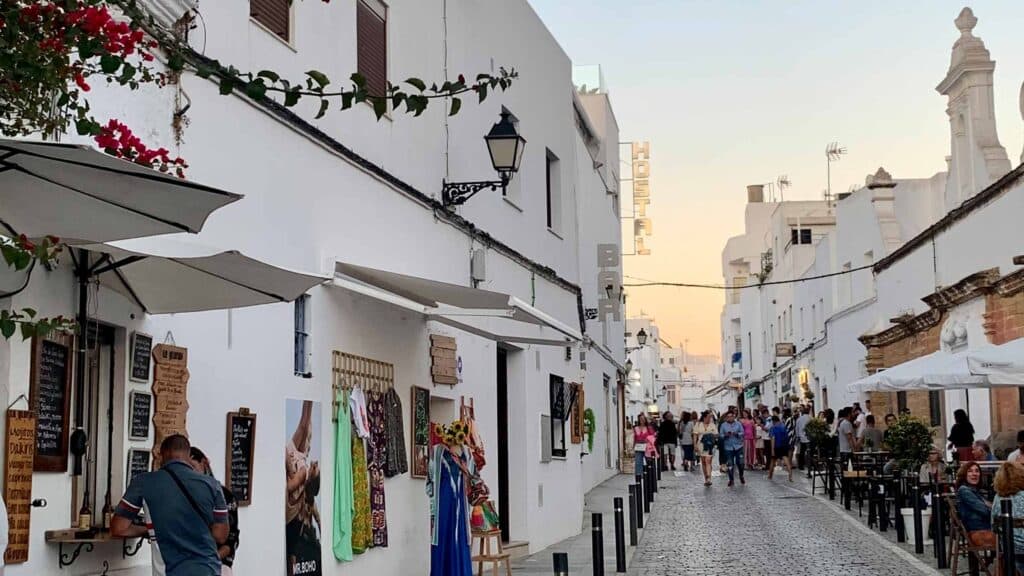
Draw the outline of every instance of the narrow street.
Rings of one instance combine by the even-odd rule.
[[[715,486],[705,489],[699,474],[687,474],[680,478],[665,473],[657,498],[629,570],[631,576],[672,576],[684,574],[739,575],[780,573],[788,576],[807,575],[821,576],[834,575],[936,574],[923,569],[861,526],[851,521],[820,498],[811,498],[805,479],[796,476],[790,485],[781,473],[770,483],[761,472],[748,473],[746,486],[727,488],[725,476],[714,478]]]

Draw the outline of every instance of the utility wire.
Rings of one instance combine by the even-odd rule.
[[[649,280],[630,276],[624,277],[640,281],[640,283],[624,283],[623,287],[650,287],[657,286],[727,290],[732,290],[754,288],[775,285],[792,284],[849,274],[873,268],[875,264],[871,264],[856,268],[804,278],[764,282],[755,284],[747,284],[739,286],[730,286],[718,284],[687,283],[667,282]]]

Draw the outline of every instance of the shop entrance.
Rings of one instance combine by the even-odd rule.
[[[509,501],[509,474],[508,431],[509,427],[508,402],[508,353],[504,348],[497,347],[497,358],[496,376],[497,384],[497,422],[498,444],[498,492],[499,516],[502,539],[505,543],[510,541],[509,526],[509,516],[510,512]]]

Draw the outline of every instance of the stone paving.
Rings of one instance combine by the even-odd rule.
[[[778,473],[773,481],[768,481],[763,473],[748,473],[746,486],[726,487],[726,477],[717,476],[713,487],[705,488],[699,474],[664,475],[656,503],[632,560],[628,573],[637,576],[662,576],[691,574],[718,575],[839,575],[938,574],[934,570],[915,560],[825,501],[808,495],[802,478],[795,472],[795,484],[787,483],[784,472]]]

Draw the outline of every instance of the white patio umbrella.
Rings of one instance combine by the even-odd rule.
[[[71,244],[102,242],[180,232],[198,232],[213,211],[241,198],[241,196],[192,182],[117,158],[85,146],[55,143],[0,139],[0,221],[9,234],[24,234],[29,237],[54,235]]]
[[[279,302],[293,301],[313,287],[328,281],[327,277],[288,270],[248,257],[237,251],[220,249],[202,244],[186,235],[145,238],[81,246],[99,257],[91,262],[92,276],[99,278],[100,283],[129,297],[146,312],[152,314],[177,313],[235,308]]]
[[[1024,338],[1019,338],[997,346],[989,346],[969,352],[967,358],[968,364],[972,373],[984,375],[990,380],[1006,385],[1024,386]]]

